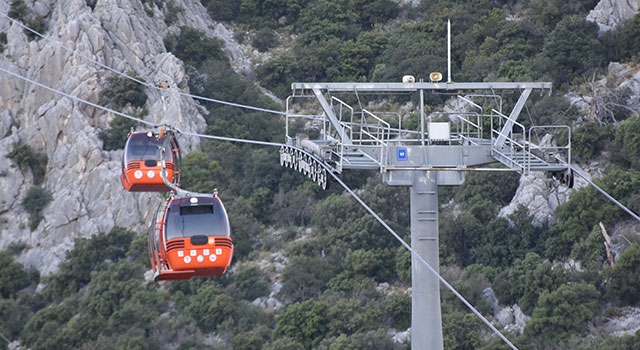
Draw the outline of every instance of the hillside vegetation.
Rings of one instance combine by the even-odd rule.
[[[232,268],[223,277],[159,283],[148,282],[147,234],[120,227],[79,239],[56,274],[42,278],[13,259],[25,247],[17,244],[0,253],[0,334],[31,349],[325,349],[409,349],[409,342],[392,340],[392,336],[411,327],[410,254],[372,217],[336,185],[325,191],[290,169],[279,167],[277,148],[217,141],[203,141],[201,151],[188,153],[184,158],[182,187],[201,193],[218,187],[230,217],[236,248]],[[191,94],[263,108],[282,108],[258,88],[265,88],[284,100],[289,94],[292,81],[398,81],[405,73],[420,76],[446,68],[446,19],[452,19],[453,69],[456,81],[553,81],[553,96],[533,96],[528,107],[535,119],[525,123],[571,125],[574,156],[582,165],[598,159],[603,175],[594,182],[637,214],[640,210],[640,114],[623,105],[630,95],[612,89],[601,94],[603,106],[588,117],[562,97],[569,91],[586,91],[595,77],[603,76],[610,61],[640,65],[640,15],[599,36],[597,25],[584,19],[596,0],[457,1],[422,1],[414,7],[391,0],[201,0],[212,19],[235,27],[236,39],[272,56],[255,70],[255,80],[235,73],[221,42],[186,26],[164,38],[165,48],[185,63]],[[628,220],[629,216],[591,187],[576,189],[555,211],[555,221],[535,226],[528,208],[521,207],[508,217],[498,217],[499,210],[510,202],[518,186],[518,173],[469,173],[463,186],[440,188],[440,254],[443,276],[486,317],[493,320],[493,306],[482,292],[491,287],[501,305],[517,305],[530,318],[523,332],[504,332],[519,349],[630,349],[640,347],[640,334],[619,337],[591,330],[622,314],[624,307],[640,307],[640,236],[628,235],[619,250],[615,267],[609,266],[599,223],[610,229]],[[208,113],[206,134],[282,142],[284,122],[274,115],[203,101]],[[410,225],[408,190],[382,184],[376,172],[346,171],[342,179],[397,232],[407,239]],[[508,348],[450,292],[442,290],[444,344],[446,349],[504,349]],[[144,109],[146,96],[117,77],[103,88],[101,98]],[[106,150],[121,148],[131,125],[117,117],[103,134]],[[38,157],[25,149],[14,157],[36,174]],[[22,12],[21,1],[15,0],[11,9]],[[405,102],[399,97],[389,103],[399,106]],[[8,343],[0,339],[0,348],[8,348]]]

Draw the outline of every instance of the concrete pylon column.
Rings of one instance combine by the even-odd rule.
[[[412,317],[411,338],[412,350],[443,350],[443,343],[441,313],[441,305],[439,289],[439,279],[422,263],[412,256]],[[437,175],[436,171],[414,171],[410,188],[411,222],[411,246],[435,271],[439,273],[439,256]]]

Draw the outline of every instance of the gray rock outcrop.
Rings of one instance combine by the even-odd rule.
[[[173,125],[185,132],[197,133],[204,130],[205,123],[198,106],[193,100],[178,93],[187,89],[187,79],[182,62],[164,49],[163,39],[166,33],[189,21],[190,25],[198,24],[207,29],[208,17],[200,2],[195,0],[182,0],[174,5],[194,13],[180,14],[172,26],[167,25],[163,11],[154,4],[128,0],[98,1],[93,9],[83,0],[39,0],[28,4],[29,11],[45,21],[44,38],[27,35],[23,27],[5,16],[0,17],[0,31],[7,34],[7,42],[0,57],[0,67],[30,81],[0,71],[0,157],[4,159],[0,166],[0,250],[17,243],[26,246],[19,258],[23,264],[37,268],[44,275],[54,272],[77,237],[87,237],[119,226],[139,232],[145,232],[161,196],[151,193],[128,193],[122,188],[119,178],[122,150],[104,152],[100,132],[109,129],[109,122],[116,115],[82,102],[98,103],[100,91],[106,86],[108,77],[116,73],[104,67],[123,73],[133,71],[147,82],[168,81],[175,89],[164,91],[147,88],[149,114],[144,119],[152,123]],[[29,216],[21,204],[27,192],[33,185],[33,177],[30,171],[22,171],[15,162],[5,157],[16,147],[23,144],[29,145],[34,151],[46,154],[48,160],[43,188],[52,194],[53,199],[42,211],[43,219],[34,231],[29,228]],[[182,137],[180,141],[184,151],[198,149],[199,139]],[[8,14],[11,2],[0,0],[0,12]],[[60,93],[35,85],[31,81],[56,89]]]
[[[559,181],[547,178],[545,174],[540,172],[520,177],[520,183],[515,195],[510,204],[500,210],[499,216],[506,217],[513,213],[521,205],[525,206],[533,217],[533,224],[537,226],[541,226],[545,225],[553,220],[553,210],[560,204],[568,200],[570,190],[559,183]]]
[[[613,29],[622,22],[635,16],[640,9],[640,0],[601,0],[596,6],[588,15],[587,20],[592,21],[598,24],[601,32],[604,32]]]

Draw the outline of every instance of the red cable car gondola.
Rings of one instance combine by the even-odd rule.
[[[122,164],[121,181],[125,190],[133,192],[166,192],[172,190],[164,183],[161,173],[161,163],[163,159],[166,164],[166,176],[172,184],[179,185],[181,158],[180,149],[175,134],[171,130],[167,131],[164,128],[156,133],[152,131],[138,132],[130,131],[125,147]]]
[[[166,280],[182,280],[194,277],[202,277],[219,276],[225,273],[231,262],[234,249],[227,213],[216,192],[212,196],[198,195],[181,197],[170,196],[168,200],[160,204],[154,216],[149,235],[149,253],[155,281]]]

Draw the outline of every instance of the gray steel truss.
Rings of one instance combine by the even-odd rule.
[[[517,120],[533,90],[551,91],[551,83],[541,82],[510,83],[506,82],[484,83],[292,83],[293,94],[287,99],[286,130],[286,143],[312,153],[332,168],[334,173],[340,173],[345,169],[362,169],[379,170],[385,183],[394,186],[408,186],[410,190],[411,216],[411,246],[435,271],[439,271],[438,218],[437,185],[462,185],[467,171],[516,171],[524,175],[534,171],[542,171],[567,183],[572,184],[570,141],[570,128],[563,126],[541,126],[527,129]],[[411,337],[412,349],[443,349],[443,344],[439,286],[439,279],[412,257],[412,318]],[[403,117],[399,114],[373,112],[360,105],[360,94],[389,94],[418,92],[419,126],[412,129],[403,127]],[[440,118],[426,117],[423,112],[425,91],[442,92],[452,96],[450,103],[455,107],[439,114]],[[510,113],[503,113],[501,96],[497,93],[520,92],[518,100]],[[294,151],[282,148],[281,164],[307,164],[307,160]],[[314,129],[313,138],[310,133],[288,134],[295,124],[300,128],[300,117],[307,130]],[[337,97],[347,93],[354,94],[358,102],[355,107]],[[564,132],[566,141],[560,146],[554,136]],[[309,102],[309,97],[317,99],[316,110]],[[494,101],[489,108],[481,101],[487,99]],[[315,112],[304,115],[293,113],[300,110]],[[295,104],[298,99],[305,101],[299,106]]]

